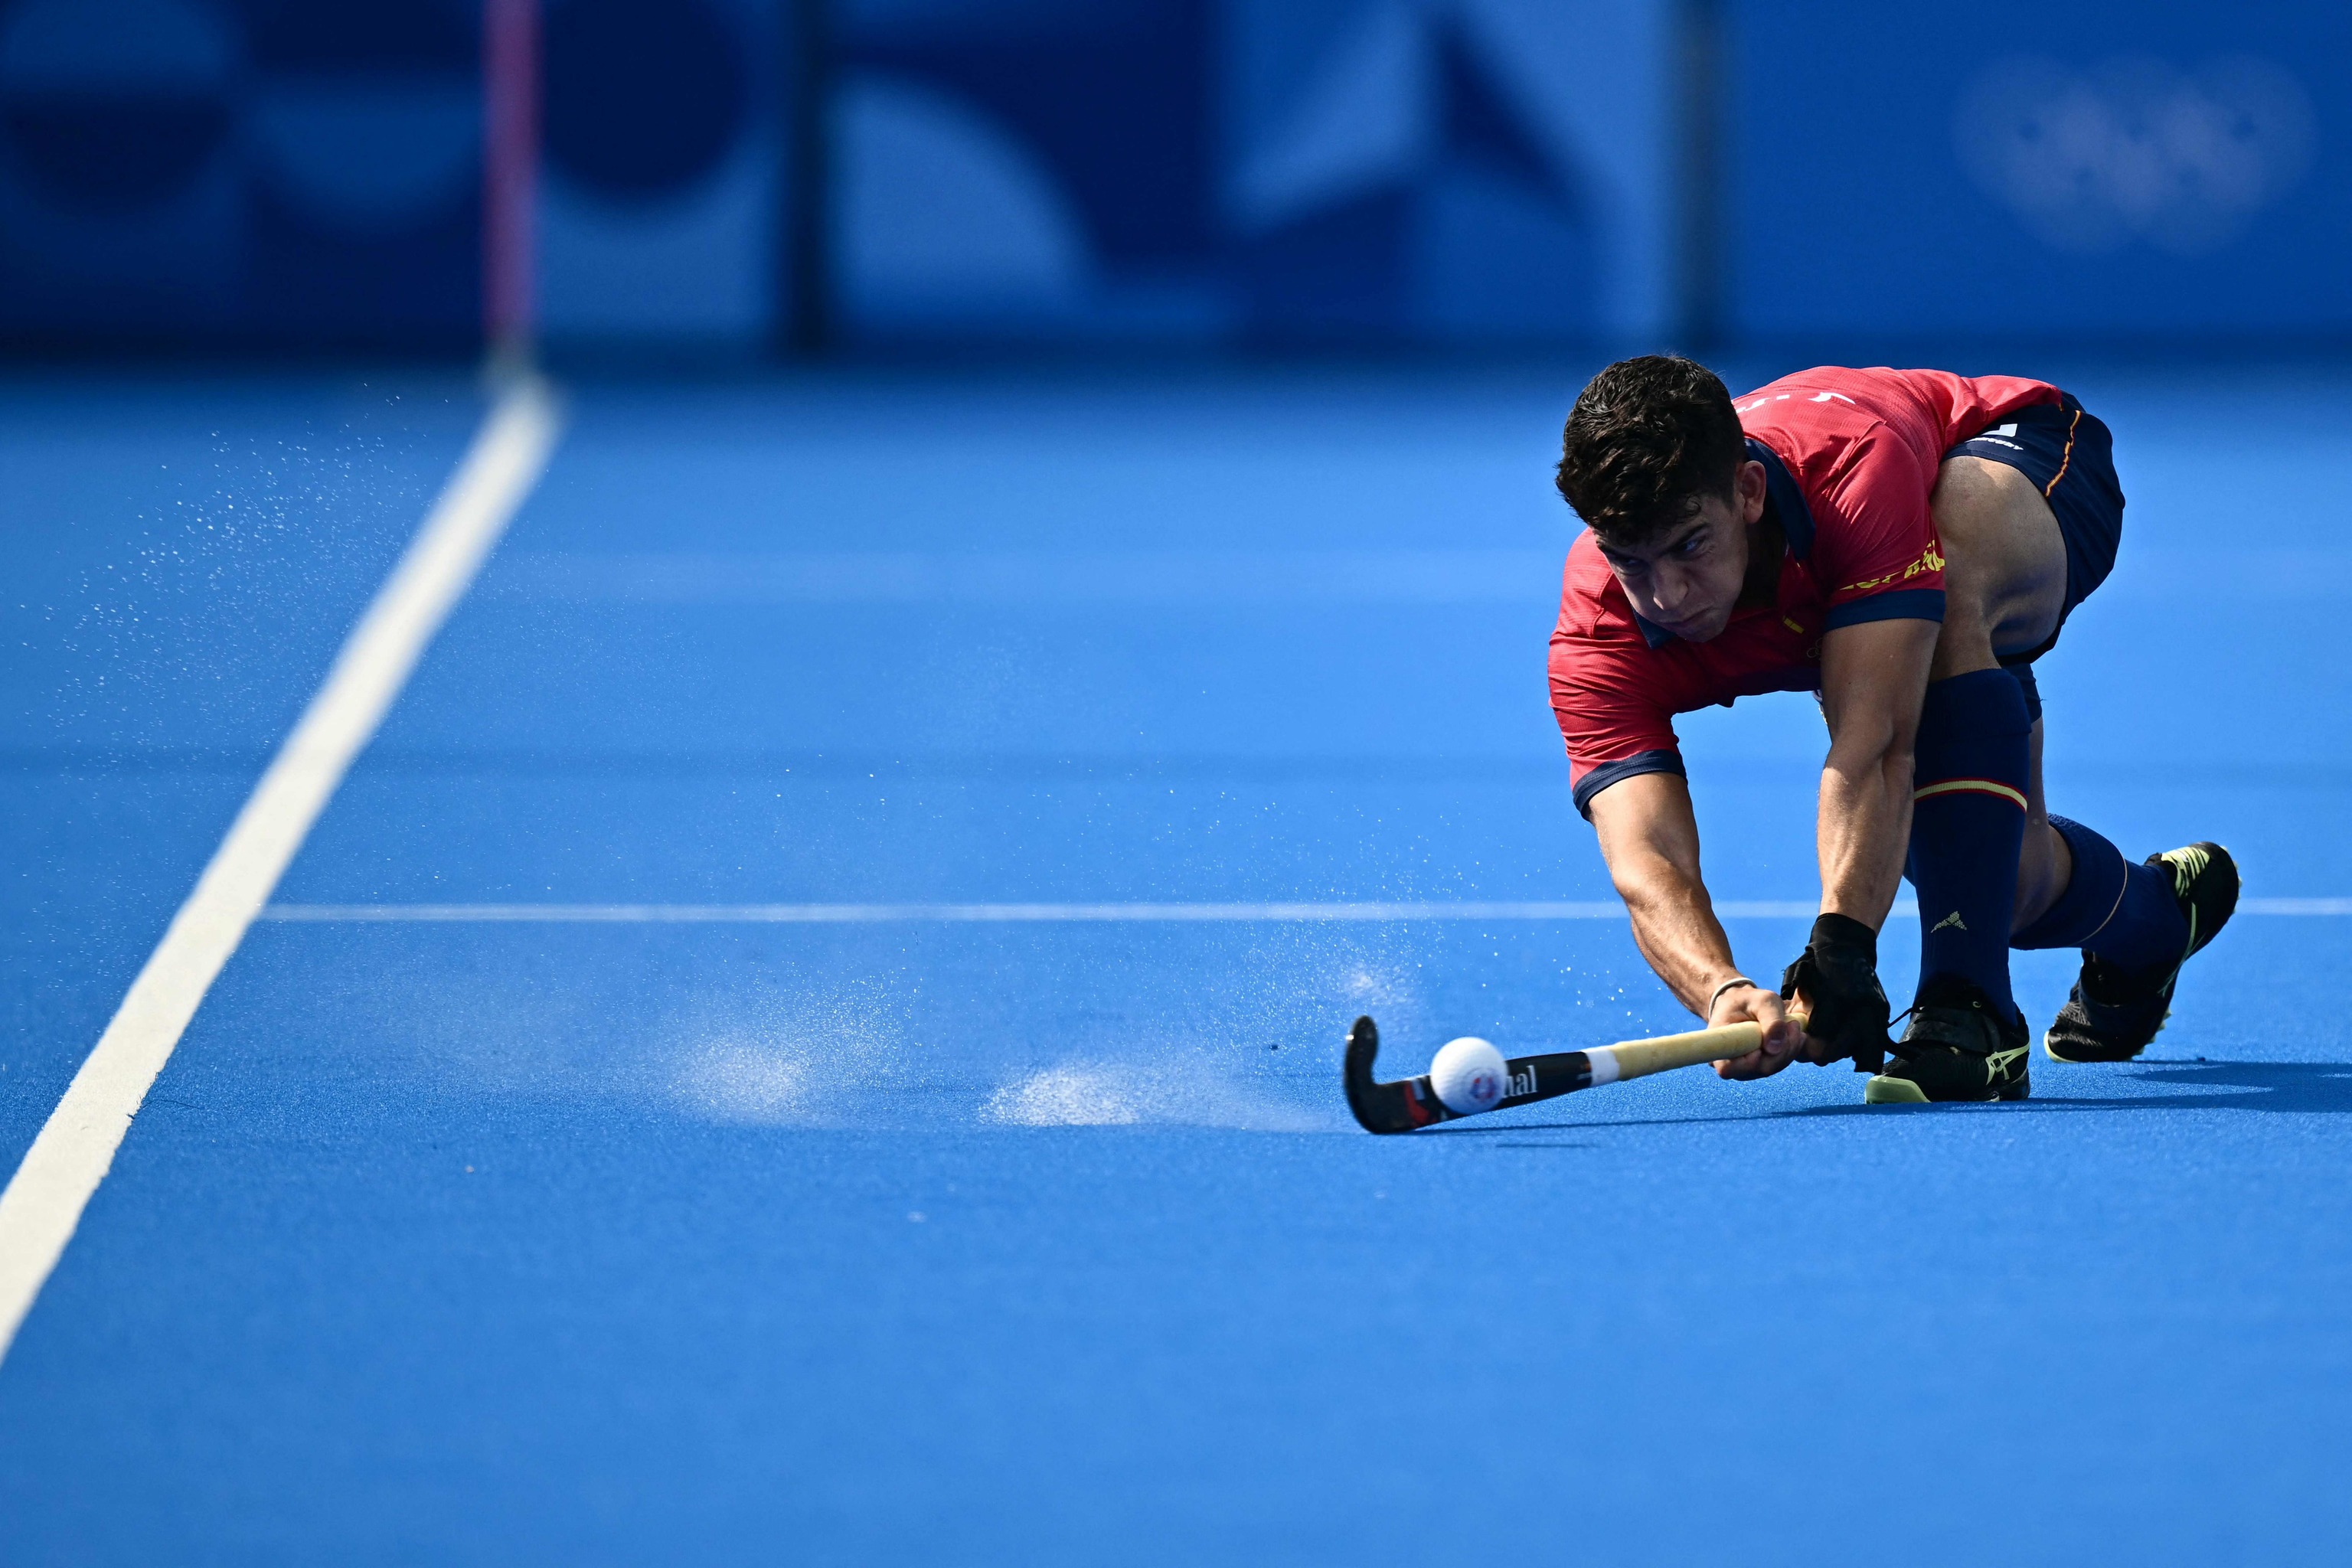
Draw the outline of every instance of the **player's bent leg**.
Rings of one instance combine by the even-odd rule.
[[[1999,658],[2040,647],[2056,632],[2066,608],[2069,563],[2064,537],[2051,505],[2030,478],[2013,467],[1965,455],[1944,458],[1931,499],[1931,515],[1945,557],[1946,620],[1930,679],[1937,679],[1993,665]]]
[[[2053,905],[2068,885],[2072,873],[2072,853],[2063,835],[2052,826],[2047,809],[2042,764],[2044,731],[2036,683],[2029,667],[2011,669],[2025,692],[2032,722],[2029,738],[2027,805],[2015,905],[2011,926],[2012,933],[2034,923]]]
[[[1865,1087],[1869,1103],[2022,1099],[2029,1091],[2027,1028],[2011,995],[2007,962],[2027,806],[2030,720],[2021,686],[2010,673],[1995,666],[1929,683],[1923,706],[1915,753],[1913,819],[1906,871],[1916,891],[1922,928],[1921,980],[1906,1033],[1894,1048],[1895,1061]]]
[[[2125,505],[2106,426],[2069,397],[1961,443],[1947,455],[1932,501],[1938,535],[1947,546],[1948,624],[1974,616],[1996,656],[2030,662],[2054,644],[2062,622],[2111,572],[2120,544]],[[2126,1060],[2143,1049],[2165,1022],[2180,966],[2216,933],[2236,906],[2238,874],[2227,853],[2213,844],[2192,845],[2129,867],[2113,845],[2083,825],[2043,815],[2037,729],[2011,943],[2018,948],[2080,947],[2084,958],[2074,992],[2043,1040],[2048,1055],[2066,1061]],[[1938,644],[1939,674],[1977,668],[1974,636],[1949,650]],[[2038,719],[2039,702],[2029,667],[2017,676]]]
[[[2126,865],[2114,846],[2082,825],[2053,817],[2073,851],[2074,873],[2066,890],[2042,919],[2011,938],[2016,948],[2082,947],[2084,958],[2075,985],[2042,1040],[2046,1055],[2062,1062],[2116,1062],[2136,1058],[2165,1026],[2181,967],[2211,941],[2234,912],[2241,882],[2229,851],[2208,841],[2153,855],[2138,866]]]
[[[2163,1026],[2181,964],[2212,938],[2234,910],[2239,884],[2234,863],[2220,846],[2201,844],[2163,853],[2135,868],[2105,838],[2084,826],[2046,813],[2041,766],[2042,727],[2037,718],[2031,741],[2026,832],[2021,857],[2016,921],[2010,945],[2018,949],[2084,948],[2084,964],[2069,1000],[2044,1037],[2044,1052],[2056,1061],[2123,1061],[2137,1056]],[[2018,673],[2031,700],[2037,697],[2030,670]]]
[[[1946,552],[1946,616],[1923,707],[1915,757],[1915,797],[1906,873],[1916,889],[1923,934],[1919,988],[1893,1065],[1866,1086],[1870,1103],[2023,1099],[2028,1093],[2029,1034],[2012,996],[2008,968],[2009,937],[2017,919],[2034,773],[2030,683],[1998,665],[1995,647],[2011,640],[2028,647],[2053,631],[2063,605],[2065,556],[2055,521],[2038,490],[2012,468],[1964,457],[1947,459],[1934,496],[1935,521]]]

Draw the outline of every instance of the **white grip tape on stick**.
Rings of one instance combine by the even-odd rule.
[[[231,957],[357,754],[376,730],[429,643],[545,468],[561,426],[552,390],[534,376],[509,383],[414,540],[346,639],[321,686],[282,745],[0,1196],[0,1357],[5,1354],[104,1177],[137,1112],[214,981]]]

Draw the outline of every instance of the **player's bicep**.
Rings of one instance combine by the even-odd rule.
[[[1631,900],[1661,872],[1675,873],[1694,883],[1699,879],[1699,841],[1695,815],[1685,779],[1680,773],[1652,773],[1628,778],[1591,799],[1591,813],[1601,848],[1618,890]]]
[[[1853,624],[1829,631],[1822,640],[1822,706],[1834,750],[1875,757],[1895,750],[1908,751],[1914,742],[1926,686],[1940,629],[1937,622],[1910,618],[1888,618]]]

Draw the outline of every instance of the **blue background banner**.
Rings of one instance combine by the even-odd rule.
[[[2025,335],[2082,341],[2342,335],[2352,323],[2344,258],[2352,244],[2351,7],[2256,1],[2222,7],[2179,3],[2078,5],[2036,12],[2028,26],[1994,14],[1841,5],[1830,0],[1744,0],[1732,11],[1735,73],[1730,280],[1735,327],[1747,337]]]
[[[834,337],[847,343],[1633,344],[1694,341],[1709,323],[1732,341],[2028,336],[2084,342],[2339,335],[2352,321],[2338,259],[2352,237],[2351,12],[2309,4],[2080,5],[2020,28],[1986,18],[1779,0],[831,0],[822,190],[792,188],[793,16],[782,0],[548,0],[537,279],[549,340],[760,349],[780,338],[792,297],[790,211],[815,203]],[[0,333],[19,342],[467,349],[478,337],[481,270],[479,10],[474,0],[9,0],[0,6]],[[1712,35],[1714,79],[1692,72]]]

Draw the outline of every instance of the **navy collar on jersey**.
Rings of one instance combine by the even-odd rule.
[[[1767,473],[1767,521],[1778,521],[1789,552],[1801,562],[1808,559],[1815,535],[1815,522],[1802,493],[1780,457],[1753,436],[1745,438],[1748,458],[1762,464]],[[1654,649],[1676,640],[1675,635],[1647,620],[1627,606],[1648,647]]]
[[[1767,473],[1767,517],[1778,520],[1790,553],[1800,562],[1808,560],[1815,536],[1815,522],[1801,490],[1779,456],[1751,435],[1745,439],[1749,458],[1762,464]]]

